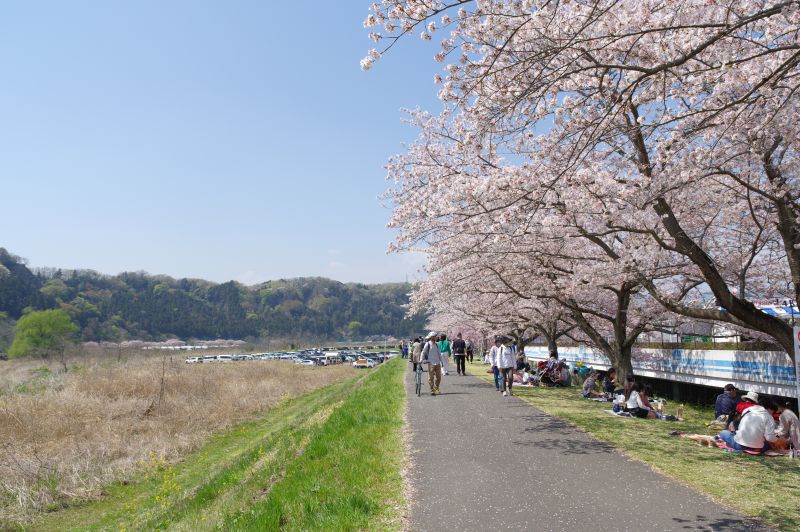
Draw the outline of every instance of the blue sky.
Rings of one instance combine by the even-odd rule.
[[[390,212],[376,199],[385,189],[383,165],[416,133],[402,122],[401,106],[439,110],[433,78],[435,46],[414,38],[395,48],[369,72],[359,70],[359,61],[373,45],[362,26],[370,2],[348,0],[340,2],[191,1],[21,2],[4,4],[0,33],[0,245],[29,260],[29,265],[93,269],[107,274],[140,270],[177,277],[198,277],[220,282],[235,279],[249,284],[270,279],[313,275],[367,283],[413,279],[421,264],[420,257],[385,255],[392,234],[385,227]]]

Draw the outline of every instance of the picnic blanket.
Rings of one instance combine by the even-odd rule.
[[[630,418],[634,417],[628,412],[615,412],[611,409],[602,411],[606,413],[619,417]]]
[[[789,456],[789,450],[768,450],[762,453],[758,451],[746,450],[738,450],[730,447],[722,440],[717,438],[711,439],[706,437],[702,437],[702,441],[710,441],[710,445],[718,448],[724,452],[731,453],[743,453],[756,456],[774,457],[785,456]],[[681,438],[692,439],[698,441],[697,435],[688,435],[681,431],[672,431],[670,434],[674,436],[680,436]],[[703,443],[701,440],[699,443]]]
[[[724,451],[724,452],[737,453],[741,452],[749,455],[771,457],[788,456],[789,454],[788,450],[767,450],[762,453],[758,451],[746,450],[741,451],[734,449],[729,446],[723,441],[719,440],[720,441],[715,441],[716,446]]]

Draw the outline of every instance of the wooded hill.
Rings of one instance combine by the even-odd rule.
[[[57,308],[65,310],[80,327],[83,341],[117,341],[125,339],[160,340],[172,337],[187,339],[233,338],[255,340],[265,338],[322,339],[332,340],[382,335],[406,336],[423,330],[427,317],[404,318],[410,285],[406,283],[390,283],[370,285],[351,283],[347,284],[324,278],[302,278],[272,281],[252,286],[246,286],[233,281],[220,284],[198,279],[178,279],[141,272],[106,275],[89,270],[29,269],[23,260],[0,247],[0,321],[19,318],[26,308],[41,310]]]

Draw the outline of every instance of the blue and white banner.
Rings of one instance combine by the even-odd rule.
[[[800,400],[800,326],[793,326],[794,347],[795,369],[795,373],[796,393],[795,397]]]
[[[800,373],[800,366],[796,369],[788,355],[781,351],[754,351],[710,350],[633,348],[632,364],[635,375],[722,388],[726,383],[731,383],[744,390],[788,397],[800,397],[800,388],[795,377],[796,372]],[[611,367],[608,358],[600,352],[585,346],[572,347],[559,347],[559,357],[572,365],[579,363],[603,370]],[[527,346],[524,351],[529,358],[543,361],[549,357],[547,346]],[[800,332],[800,327],[796,327],[795,338]]]

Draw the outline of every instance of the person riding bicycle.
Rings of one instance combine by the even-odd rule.
[[[410,351],[410,361],[413,365],[412,370],[416,372],[417,365],[422,363],[422,338],[418,337],[413,341]]]
[[[432,396],[438,394],[442,376],[442,364],[443,358],[441,353],[437,344],[437,339],[438,335],[434,332],[430,332],[427,337],[427,341],[422,351],[422,357],[423,363],[429,364],[429,383]]]

